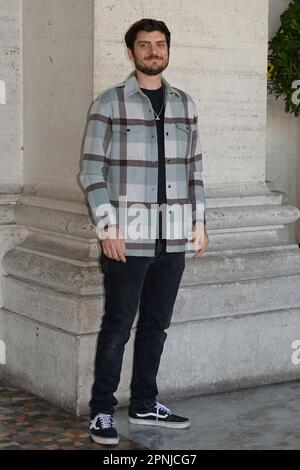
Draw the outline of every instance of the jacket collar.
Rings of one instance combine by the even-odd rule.
[[[135,93],[140,91],[140,86],[138,81],[136,77],[136,70],[132,71],[128,78],[125,82],[125,86],[124,95],[125,99],[129,97]],[[166,79],[162,76],[162,78],[161,79],[166,88],[166,95],[169,94],[175,94],[181,97],[180,93],[168,83]]]

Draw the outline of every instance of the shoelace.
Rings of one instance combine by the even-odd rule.
[[[100,428],[96,425],[98,420],[100,420],[101,426],[103,428],[108,428],[112,426],[113,424],[113,420],[110,414],[108,414],[98,413],[91,422],[89,427],[92,429],[99,430]]]
[[[156,412],[156,420],[158,420],[159,416],[159,412],[162,411],[168,414],[171,414],[172,413],[170,409],[163,405],[158,402],[156,402],[155,407],[157,411]]]

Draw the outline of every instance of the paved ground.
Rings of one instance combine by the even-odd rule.
[[[15,450],[25,449],[46,450],[63,449],[67,450],[86,449],[92,449],[96,450],[103,449],[117,449],[121,450],[144,449],[145,447],[129,439],[121,437],[118,445],[114,446],[105,446],[99,445],[90,440],[88,429],[89,416],[77,417],[46,402],[28,393],[0,385],[0,450],[6,450],[10,449]]]
[[[139,449],[167,450],[172,449],[283,449],[300,449],[300,380],[283,384],[266,386],[239,391],[192,398],[165,404],[176,412],[192,419],[191,428],[184,430],[175,430],[146,426],[134,426],[127,422],[127,408],[120,408],[115,414],[116,427],[121,435],[120,443],[116,446],[99,446],[91,442],[87,431],[88,417],[76,417],[26,393],[0,386],[0,449],[118,449],[122,450]]]
[[[258,449],[262,450],[267,449],[300,449],[300,381],[276,385],[271,385],[239,391],[192,398],[167,404],[171,408],[179,414],[190,417],[192,421],[191,428],[184,430],[175,430],[142,426],[136,427],[127,423],[125,417],[125,410],[119,409],[114,417],[119,420],[118,428],[120,433],[125,437],[135,440],[151,449],[236,449]]]

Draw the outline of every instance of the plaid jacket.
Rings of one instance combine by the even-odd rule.
[[[150,100],[141,90],[134,70],[125,81],[106,90],[98,95],[91,105],[87,122],[80,179],[87,196],[93,222],[97,227],[97,235],[102,239],[104,226],[117,224],[124,235],[126,246],[126,256],[154,256],[158,225],[157,187],[158,181],[158,148],[155,118]],[[205,220],[205,196],[202,178],[202,154],[199,134],[197,109],[191,96],[179,89],[171,86],[162,76],[162,81],[165,86],[165,114],[164,121],[167,205],[161,208],[166,221],[164,236],[167,240],[166,245],[167,252],[178,252],[195,253],[190,238],[193,223],[197,220]]]

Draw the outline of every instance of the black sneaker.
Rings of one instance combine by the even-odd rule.
[[[113,426],[113,422],[112,415],[108,414],[98,413],[94,418],[90,420],[90,426],[89,424],[90,433],[92,440],[99,444],[113,445],[119,443],[119,438],[116,430]]]
[[[146,406],[143,410],[135,411],[129,408],[129,422],[132,424],[150,425],[181,429],[188,428],[191,423],[189,419],[184,417],[179,416],[172,413],[170,409],[160,403],[156,402],[153,406]]]

